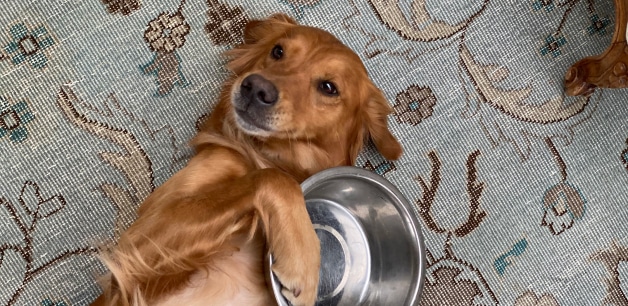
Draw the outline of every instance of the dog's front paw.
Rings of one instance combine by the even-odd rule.
[[[314,305],[317,297],[317,293],[319,278],[320,258],[318,249],[316,249],[316,254],[305,255],[300,261],[291,260],[283,261],[279,257],[272,266],[272,270],[282,287],[281,290],[282,295],[294,306],[309,306]]]
[[[272,270],[281,284],[283,296],[294,306],[312,306],[316,302],[319,279],[319,273],[321,257],[320,256],[320,242],[311,224],[303,222],[290,231],[283,231],[281,236],[277,237],[283,243],[278,243],[271,247],[270,251],[274,259]],[[287,235],[288,232],[292,234]]]

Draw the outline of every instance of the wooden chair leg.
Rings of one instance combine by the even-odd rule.
[[[601,54],[596,56],[586,57],[577,62],[568,69],[564,81],[566,94],[571,96],[580,95],[588,96],[593,92],[596,87],[605,88],[624,88],[628,87],[628,50],[626,33],[626,29],[628,21],[628,0],[615,0],[616,20],[614,33],[610,47]]]

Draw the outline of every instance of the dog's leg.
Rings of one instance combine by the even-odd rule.
[[[284,288],[281,293],[295,306],[308,305],[313,305],[316,299],[320,264],[320,243],[309,218],[300,186],[296,181],[279,170],[273,169],[263,169],[251,174],[251,183],[255,184],[255,194],[253,204],[259,215],[264,227],[270,252],[275,260],[272,269]]]

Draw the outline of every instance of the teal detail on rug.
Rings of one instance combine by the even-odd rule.
[[[590,21],[590,25],[587,28],[587,32],[589,35],[593,35],[598,34],[601,36],[606,35],[608,26],[612,23],[610,21],[608,17],[600,18],[597,14],[593,14],[589,16]]]
[[[585,215],[587,200],[579,189],[566,182],[562,182],[549,188],[545,193],[543,201],[543,206],[546,211],[551,209],[554,210],[563,211],[569,214],[572,219],[579,220]]]
[[[27,124],[34,120],[35,116],[31,111],[26,101],[21,101],[15,104],[11,104],[7,99],[0,97],[0,138],[3,138],[8,135],[10,140],[17,143],[22,142],[27,139],[28,133]]]
[[[392,163],[388,161],[387,161],[380,164],[375,167],[374,172],[380,175],[383,175],[388,172],[392,170],[393,170],[394,167]]]
[[[546,227],[554,235],[559,235],[572,228],[576,221],[584,217],[586,210],[586,200],[579,189],[564,181],[551,187],[545,193],[542,202],[544,210],[540,225]]]
[[[47,65],[48,59],[46,55],[43,51],[55,45],[55,41],[45,26],[40,26],[31,30],[23,23],[19,23],[12,26],[9,31],[11,35],[11,41],[3,47],[11,59],[14,65],[19,65],[26,61],[28,61],[33,68],[44,69]]]
[[[293,11],[295,15],[297,20],[301,20],[303,18],[304,14],[304,9],[307,8],[311,9],[318,5],[323,1],[321,0],[281,0],[281,2],[283,2],[289,5]]]
[[[68,304],[66,302],[62,301],[53,301],[50,299],[45,299],[41,301],[40,305],[43,306],[68,306]]]
[[[512,265],[514,257],[520,256],[524,253],[527,248],[528,244],[527,240],[524,238],[519,241],[507,252],[496,259],[493,264],[495,269],[500,276],[503,276],[507,267]]]
[[[555,6],[552,0],[537,0],[532,3],[532,4],[534,11],[539,11],[543,9],[547,12],[551,12],[554,8]]]
[[[560,48],[565,45],[567,41],[563,35],[558,34],[556,35],[548,35],[545,39],[545,43],[540,49],[540,53],[544,56],[550,54],[555,58],[562,54]]]
[[[391,171],[392,171],[396,170],[395,164],[389,161],[385,161],[375,165],[369,160],[368,160],[364,163],[363,168],[367,170],[375,173],[382,176]]]
[[[176,51],[171,52],[155,52],[153,58],[149,63],[140,66],[141,72],[146,75],[150,75],[154,76],[157,87],[156,96],[163,97],[171,93],[176,85],[180,87],[185,87],[190,84],[183,75],[181,67],[181,60]]]

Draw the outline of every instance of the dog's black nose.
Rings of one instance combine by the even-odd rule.
[[[247,99],[251,103],[255,103],[264,105],[268,106],[276,103],[278,99],[278,93],[277,89],[272,82],[266,79],[262,76],[257,74],[251,74],[244,79],[241,84],[241,95]]]

